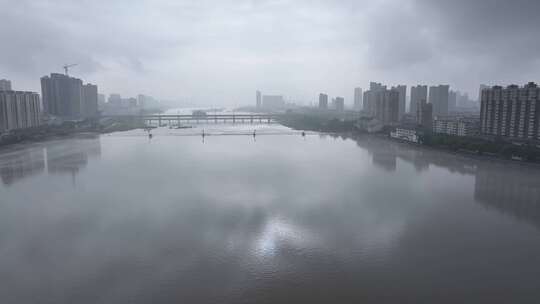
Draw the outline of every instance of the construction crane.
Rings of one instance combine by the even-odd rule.
[[[66,64],[63,66],[65,73],[65,75],[68,76],[68,74],[69,68],[79,65],[77,64]]]

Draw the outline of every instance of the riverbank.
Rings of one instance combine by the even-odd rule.
[[[65,123],[61,125],[51,126],[41,126],[37,128],[33,128],[21,130],[16,130],[9,133],[0,135],[0,148],[3,147],[15,144],[37,142],[55,139],[66,138],[73,136],[84,134],[103,134],[126,131],[144,128],[147,126],[138,122],[123,121],[115,120],[110,120],[105,123],[101,123],[97,121],[87,121],[75,123],[71,122]]]
[[[540,164],[540,148],[532,144],[518,144],[500,139],[490,140],[479,137],[462,137],[426,132],[420,135],[421,143],[413,143],[391,138],[389,134],[393,128],[387,127],[376,133],[369,133],[361,130],[356,126],[355,121],[340,120],[335,118],[330,119],[319,116],[296,114],[291,114],[280,119],[280,123],[295,130],[304,130],[315,131],[325,133],[333,133],[347,135],[368,135],[403,143],[451,153],[471,157],[478,159],[494,159],[517,162]]]

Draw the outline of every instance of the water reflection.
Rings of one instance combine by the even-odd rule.
[[[539,171],[516,166],[460,157],[368,136],[352,139],[341,137],[260,136],[256,145],[247,136],[213,136],[202,146],[200,137],[166,137],[157,132],[150,146],[147,136],[105,136],[100,139],[75,139],[38,145],[43,151],[40,171],[50,174],[28,179],[28,194],[17,187],[4,188],[0,202],[0,292],[4,303],[346,303],[456,303],[465,297],[473,302],[492,303],[502,299],[519,302],[519,296],[532,293],[538,296],[536,268],[540,265],[539,231],[529,225],[515,225],[516,219],[491,210],[500,210],[532,223],[538,223]],[[68,188],[64,184],[63,174],[77,174],[84,187]],[[14,166],[13,155],[0,153],[0,164]],[[21,154],[20,162],[35,160]],[[507,293],[493,295],[489,290],[502,290]]]
[[[47,164],[49,174],[77,174],[79,170],[87,166],[89,158],[94,157],[99,157],[101,154],[101,146],[99,137],[95,137],[93,138],[72,140],[60,143],[54,142],[46,145]]]
[[[101,145],[99,136],[86,136],[88,137],[59,141],[52,141],[40,144],[34,144],[23,147],[17,147],[5,150],[0,152],[0,177],[4,185],[9,186],[28,177],[42,173],[46,171],[49,174],[68,174],[75,176],[80,170],[88,165],[88,159],[94,157],[100,157],[101,153]]]
[[[374,165],[388,171],[395,171],[398,159],[413,165],[419,173],[426,171],[432,166],[443,168],[450,172],[454,172],[474,177],[474,197],[475,201],[504,213],[533,224],[540,228],[540,166],[478,159],[431,150],[395,142],[389,140],[371,137],[354,138],[358,146],[369,151]]]
[[[4,185],[10,185],[24,178],[41,173],[45,170],[45,161],[44,152],[42,147],[29,147],[10,151],[0,154],[0,177]]]
[[[476,171],[476,160],[471,158],[444,153],[417,146],[413,146],[408,144],[400,143],[391,140],[370,136],[353,137],[358,146],[369,152],[372,158],[372,163],[376,166],[391,172],[396,171],[398,159],[413,165],[418,173],[428,170],[430,166],[435,166],[444,168],[452,172],[456,172],[461,174],[474,175]]]
[[[524,165],[496,164],[481,164],[478,168],[475,183],[475,199],[479,202],[502,212],[516,217],[516,218],[530,222],[540,228],[540,168],[529,168]]]

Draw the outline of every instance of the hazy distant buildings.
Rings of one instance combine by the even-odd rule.
[[[429,103],[427,103],[425,99],[420,101],[417,105],[417,115],[416,113],[417,124],[425,129],[431,129],[433,125],[433,104]]]
[[[456,110],[458,111],[465,112],[471,112],[475,113],[479,112],[479,104],[480,104],[478,100],[472,100],[467,93],[462,93],[458,91],[456,91],[457,99],[457,106]]]
[[[343,97],[337,97],[333,99],[333,108],[337,111],[343,111],[345,110],[344,99]]]
[[[511,85],[505,88],[499,86],[495,86],[489,89],[483,89],[481,92],[481,116],[480,121],[482,134],[488,135],[510,137],[524,139],[540,139],[540,90],[536,84],[531,82],[523,87],[515,85]]]
[[[360,111],[362,108],[363,104],[363,98],[362,89],[359,87],[358,87],[354,89],[354,109],[358,111]]]
[[[410,112],[413,115],[417,115],[417,112],[418,106],[421,102],[422,101],[427,101],[428,99],[428,86],[418,85],[416,86],[411,88]]]
[[[431,86],[429,89],[429,101],[433,106],[433,116],[447,116],[449,112],[449,85],[440,85],[438,86]]]
[[[457,108],[457,92],[452,90],[449,91],[448,106],[448,111],[451,112],[455,112]]]
[[[97,115],[97,86],[93,85],[83,85],[82,80],[61,74],[53,73],[49,76],[45,76],[41,78],[41,84],[43,103],[43,110],[48,114],[70,119],[76,119],[84,117],[91,117]]]
[[[364,93],[364,112],[371,116],[376,118],[379,122],[385,125],[393,125],[398,123],[400,119],[399,113],[400,99],[400,92],[403,92],[403,89],[400,85],[400,89],[394,88],[388,91],[387,86],[384,86],[380,83],[370,82],[370,89]]]
[[[381,122],[385,125],[393,125],[399,123],[399,92],[392,90],[387,90],[385,87],[384,90],[380,90],[374,93],[375,101],[375,117]]]
[[[106,101],[106,96],[103,94],[98,94],[98,109],[100,110],[104,109]]]
[[[0,91],[10,91],[12,90],[11,81],[9,80],[4,79],[0,79]]]
[[[381,83],[371,82],[370,85],[370,89],[363,94],[363,111],[372,116],[376,116],[377,102],[378,98],[377,93],[381,91],[386,91],[387,87],[382,85]]]
[[[135,97],[124,98],[120,94],[110,94],[108,98],[108,102],[104,105],[102,113],[109,115],[138,115],[145,111],[156,111],[161,109],[162,107],[159,101],[158,101],[151,96],[139,94]]]
[[[120,94],[110,94],[108,99],[108,103],[113,106],[120,107],[122,107],[122,98]]]
[[[256,106],[257,108],[261,108],[262,104],[262,96],[260,91],[256,91]]]
[[[270,110],[275,110],[282,109],[285,107],[285,103],[284,99],[282,95],[263,95],[262,100],[263,109],[264,108]]]
[[[398,92],[399,94],[399,111],[398,116],[400,120],[402,120],[401,119],[405,113],[406,109],[406,102],[407,86],[403,85],[399,85],[396,87],[392,87],[392,90],[394,90]]]
[[[98,116],[98,86],[90,84],[82,85],[82,99],[81,116],[85,118],[90,118]]]
[[[326,94],[320,93],[319,96],[319,109],[325,110],[328,109],[328,95]]]
[[[382,105],[383,112],[381,122],[392,125],[398,123],[400,119],[399,113],[400,109],[400,92],[394,90],[384,91],[383,106]]]
[[[35,127],[40,125],[40,99],[38,94],[33,92],[14,91],[2,90],[0,92],[0,132],[5,132],[11,130]]]

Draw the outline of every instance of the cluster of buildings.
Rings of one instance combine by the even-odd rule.
[[[338,97],[332,98],[332,102],[329,106],[328,100],[329,98],[327,94],[321,93],[319,96],[319,109],[323,110],[327,110],[331,109],[336,111],[343,112],[345,109],[345,99],[342,97]]]
[[[158,109],[161,107],[159,102],[151,96],[140,94],[135,97],[131,97],[125,98],[118,94],[110,94],[105,103],[105,95],[98,96],[98,102],[101,110],[104,114],[111,115],[138,115],[142,110],[149,109]]]
[[[160,103],[151,96],[139,95],[135,98],[123,98],[118,94],[111,94],[107,102],[104,94],[99,94],[97,85],[85,83],[80,79],[65,74],[52,73],[40,79],[41,89],[41,96],[35,92],[13,90],[11,80],[0,79],[0,133],[5,133],[14,130],[37,127],[44,123],[57,123],[69,120],[81,120],[99,117],[101,113],[112,115],[120,115],[139,114],[142,109],[160,109]]]
[[[393,87],[390,89],[380,83],[370,82],[370,89],[363,94],[363,111],[368,115],[375,118],[384,125],[394,125],[398,124],[405,110],[406,87],[404,86]]]
[[[329,102],[329,96],[326,94],[323,93],[319,94],[319,99],[318,108],[321,110],[328,110],[330,109],[341,112],[345,111],[345,99],[342,97],[338,97],[332,98],[332,101],[330,105]]]
[[[416,125],[437,134],[444,134],[456,136],[481,136],[487,138],[505,138],[509,140],[526,141],[540,141],[540,89],[536,83],[531,82],[523,86],[511,85],[505,87],[499,86],[490,87],[485,85],[480,86],[480,115],[467,115],[457,112],[452,113],[452,108],[458,108],[468,101],[468,96],[459,92],[453,93],[444,86],[439,86],[432,94],[430,89],[429,97],[430,103],[426,102],[424,98],[428,87],[422,86],[413,87],[411,94],[411,110],[416,109]],[[410,137],[410,128],[399,128],[391,136],[406,139]],[[448,107],[444,104],[449,95]],[[433,102],[432,100],[444,101],[441,103]]]
[[[98,89],[96,85],[90,84],[84,84],[82,80],[62,74],[53,73],[49,76],[45,76],[41,78],[41,99],[39,93],[25,91],[13,90],[11,81],[4,79],[0,79],[0,134],[13,130],[32,128],[40,126],[45,115],[48,118],[57,118],[63,120],[75,120],[91,118],[98,116]]]
[[[45,76],[41,78],[41,84],[43,104],[43,111],[49,115],[66,119],[79,119],[96,117],[98,114],[98,89],[96,85],[90,84],[84,84],[81,79],[74,78],[63,74],[53,73],[49,76]]]
[[[400,85],[389,88],[381,83],[371,82],[370,89],[363,94],[363,111],[368,115],[375,118],[384,125],[395,126],[412,118],[416,124],[427,128],[431,127],[434,116],[448,116],[449,112],[449,95],[450,91],[448,85],[442,85],[429,87],[427,86],[419,85],[411,88],[410,105],[407,113],[407,86]]]

